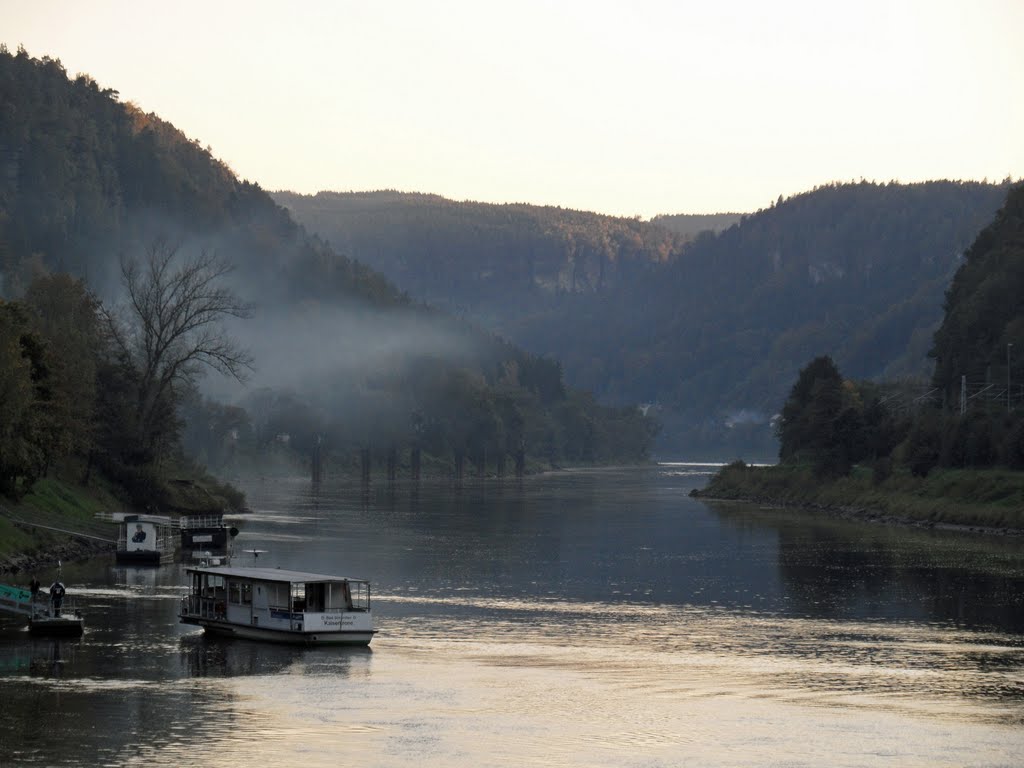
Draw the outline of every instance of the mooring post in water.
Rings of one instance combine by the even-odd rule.
[[[499,453],[496,462],[496,475],[499,480],[504,478],[506,458],[506,455],[504,451]]]
[[[370,448],[366,447],[361,450],[361,479],[363,486],[368,486],[370,482],[371,464],[371,455]]]
[[[397,450],[395,446],[391,445],[388,450],[387,455],[387,482],[388,486],[393,488],[396,484],[397,476]]]
[[[322,440],[320,435],[317,434],[312,453],[311,465],[312,483],[319,484],[322,478]]]
[[[515,455],[515,469],[516,477],[519,481],[523,478],[525,467],[525,445],[521,441]]]
[[[410,461],[412,481],[416,484],[420,483],[421,463],[421,449],[417,446],[411,449]]]
[[[463,474],[464,454],[462,450],[457,450],[455,454],[455,480],[457,484],[461,485],[463,478]]]

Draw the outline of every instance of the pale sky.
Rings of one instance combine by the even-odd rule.
[[[0,40],[13,52],[22,44],[32,56],[59,58],[71,75],[84,72],[213,149],[238,175],[271,190],[297,191],[394,189],[435,193],[459,200],[548,204],[621,215],[757,210],[776,200],[836,180],[1020,179],[1024,164],[1024,0],[834,0],[584,1],[494,0],[199,2],[0,0]]]

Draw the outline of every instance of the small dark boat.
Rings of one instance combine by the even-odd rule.
[[[84,631],[84,617],[72,604],[66,593],[66,589],[60,578],[60,570],[47,595],[41,591],[39,582],[34,579],[29,589],[0,584],[0,610],[28,618],[29,633],[36,635],[63,636],[81,636]]]

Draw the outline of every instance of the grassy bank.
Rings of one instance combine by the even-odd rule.
[[[880,518],[916,524],[949,525],[1024,532],[1024,473],[1005,470],[935,470],[925,478],[914,477],[908,471],[895,471],[887,477],[879,477],[868,468],[856,467],[850,476],[829,481],[816,478],[809,466],[789,465],[754,467],[736,463],[722,469],[697,496],[703,497],[818,508],[866,518]]]
[[[25,570],[42,565],[88,557],[112,547],[96,540],[86,540],[63,531],[70,531],[102,538],[116,539],[116,526],[96,520],[96,512],[120,508],[119,503],[103,489],[78,485],[53,477],[38,481],[28,493],[15,504],[9,500],[0,500],[0,555],[0,571],[15,567]]]
[[[158,490],[159,502],[150,509],[136,509],[125,503],[126,492],[94,473],[88,485],[81,483],[84,466],[70,462],[56,469],[51,475],[36,482],[26,494],[16,501],[0,497],[0,571],[15,566],[23,567],[28,563],[55,563],[57,559],[70,560],[91,556],[114,546],[101,543],[95,538],[117,540],[117,526],[97,519],[97,512],[147,511],[176,514],[202,514],[242,508],[245,497],[237,490],[189,464],[167,467]],[[64,531],[70,531],[84,536],[72,535]]]

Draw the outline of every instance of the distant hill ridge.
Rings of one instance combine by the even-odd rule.
[[[546,208],[458,203],[427,195],[321,193],[317,196],[275,195],[304,224],[359,259],[384,271],[412,296],[460,311],[535,352],[562,359],[568,380],[614,402],[653,402],[666,422],[663,445],[666,450],[715,450],[727,456],[737,447],[757,441],[766,456],[775,452],[768,420],[778,408],[800,367],[816,355],[831,354],[846,374],[857,378],[929,376],[931,339],[942,317],[943,295],[969,244],[1001,205],[1009,185],[945,180],[912,184],[863,182],[826,184],[746,216],[711,219],[724,229],[687,238],[661,224],[688,220],[669,216],[647,222]]]
[[[435,305],[494,319],[504,312],[521,312],[542,304],[548,296],[563,293],[605,293],[625,275],[650,263],[670,260],[693,235],[640,220],[550,206],[458,202],[432,194],[380,191],[376,192],[321,192],[311,196],[279,191],[272,196],[308,228],[358,260],[382,272],[411,295]]]

